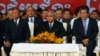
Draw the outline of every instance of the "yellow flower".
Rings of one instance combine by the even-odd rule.
[[[55,41],[55,43],[62,43],[64,41],[63,38],[57,38]]]
[[[54,41],[56,39],[50,36],[48,37],[48,41]]]
[[[63,41],[63,38],[60,38],[56,37],[54,31],[53,33],[49,33],[48,31],[44,32],[43,32],[34,37],[32,35],[30,38],[30,42],[38,41],[42,42],[40,41],[47,42],[60,43],[64,42]]]
[[[31,42],[35,41],[34,37],[30,37],[30,42]]]

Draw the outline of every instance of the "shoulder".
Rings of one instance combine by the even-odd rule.
[[[82,20],[80,16],[79,18],[75,19],[74,22],[81,22]]]
[[[95,19],[89,18],[90,22],[97,23],[97,21]]]
[[[43,23],[43,22],[42,18],[36,17],[35,16],[35,21],[39,23]]]
[[[63,26],[63,23],[59,22],[55,20],[54,22],[56,24],[54,25]]]
[[[44,23],[43,21],[43,24],[47,24],[48,22],[49,21],[45,21]]]
[[[91,21],[97,21],[95,19],[89,18]]]
[[[37,20],[43,20],[39,17],[33,17]]]
[[[54,22],[58,24],[62,24],[62,23],[56,20]]]

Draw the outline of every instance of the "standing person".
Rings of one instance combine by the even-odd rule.
[[[13,15],[12,13],[13,20],[8,21],[7,26],[5,32],[5,41],[4,48],[6,55],[6,56],[10,56],[10,51],[13,44],[14,43],[28,42],[30,41],[28,41],[29,39],[30,34],[29,36],[29,30],[27,22],[21,19],[20,17],[20,13],[19,9],[15,8],[12,10]]]
[[[36,14],[35,8],[34,10],[32,7],[28,7],[26,10],[26,14],[28,18],[26,19],[27,23],[29,22],[34,23],[34,34],[33,35],[35,36],[40,33],[40,28],[39,27],[42,22],[43,22],[41,18],[35,16]]]
[[[67,36],[67,43],[72,43],[72,36],[71,31],[72,33],[71,28],[70,22],[72,18],[71,15],[72,17],[70,10],[68,9],[64,9],[63,16],[63,22],[67,23],[68,27],[68,30],[70,30],[70,34],[68,35]]]
[[[48,11],[47,10],[43,10],[41,13],[41,18],[43,21],[44,23],[46,20],[47,13]]]
[[[89,8],[86,6],[81,6],[79,12],[80,10],[80,18],[76,19],[74,23],[73,30],[74,34],[76,37],[76,43],[80,43],[84,45],[82,46],[85,46],[87,48],[86,52],[86,56],[94,56],[92,55],[94,50],[96,46],[96,39],[98,32],[98,28],[96,20],[94,20],[90,18],[89,17]]]
[[[4,42],[4,37],[3,39],[4,35],[4,22],[2,16],[3,16],[1,12],[0,14],[0,56],[2,56],[1,53],[1,47],[3,46]]]
[[[98,10],[93,10],[90,14],[90,16],[91,18],[96,20],[97,22],[99,18],[99,16],[100,14]]]
[[[79,12],[80,7],[77,7],[74,12],[74,16],[76,16],[70,21],[71,29],[73,29],[74,21],[80,17],[80,10]]]
[[[72,18],[71,15],[72,17],[70,10],[68,9],[64,9],[63,18],[65,19],[63,21],[67,22],[69,25]]]
[[[66,26],[67,30],[68,35],[67,33],[66,37],[67,35],[67,43],[71,43],[72,42],[71,33],[71,29],[69,20],[64,19],[63,16],[64,13],[62,9],[60,8],[58,8],[55,12],[56,16],[56,20],[62,23],[66,23],[67,27]]]
[[[56,18],[56,20],[60,22],[63,22],[63,9],[59,8],[55,11],[56,16],[55,14]]]

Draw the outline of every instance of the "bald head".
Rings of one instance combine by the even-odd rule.
[[[47,13],[47,17],[46,18],[48,22],[52,23],[55,19],[55,13],[52,11],[48,11]]]
[[[51,15],[55,17],[55,12],[53,11],[49,11],[48,10],[47,15]]]

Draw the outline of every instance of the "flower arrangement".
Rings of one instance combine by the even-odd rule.
[[[34,37],[30,37],[30,42],[33,43],[62,43],[64,41],[63,38],[62,38],[55,36],[55,33],[50,33],[46,31],[47,32],[43,32]]]

